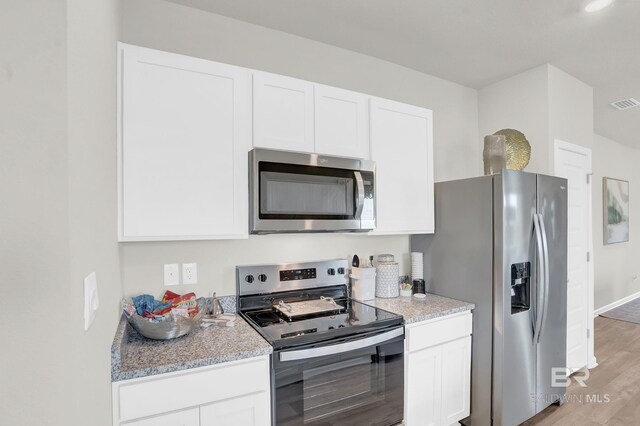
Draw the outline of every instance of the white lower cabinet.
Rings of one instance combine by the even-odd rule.
[[[238,425],[249,426],[266,426],[270,424],[270,412],[269,401],[261,394],[252,394],[218,402],[200,407],[200,426]]]
[[[182,410],[175,412],[126,423],[126,426],[197,426],[200,424],[199,413],[199,408],[191,408],[193,409]]]
[[[405,384],[405,421],[407,426],[427,425],[451,425],[470,415],[470,370],[472,317],[470,312],[461,314],[413,324],[407,326]]]
[[[232,425],[265,426],[270,424],[270,382],[269,355],[187,370],[112,383],[113,401],[113,426],[195,426]]]

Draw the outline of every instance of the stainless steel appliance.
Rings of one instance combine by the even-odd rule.
[[[249,153],[250,211],[250,229],[252,233],[319,232],[364,232],[375,229],[375,163],[367,160],[354,159],[256,148]]]
[[[553,387],[552,369],[566,367],[567,255],[567,183],[565,179],[504,169],[501,174],[470,179],[438,183],[435,188],[436,233],[432,236],[412,236],[412,250],[425,252],[425,277],[434,293],[475,303],[473,327],[471,416],[462,423],[476,425],[517,425],[538,413],[551,404],[564,398],[565,387]]]
[[[272,424],[280,426],[291,425],[395,425],[403,420],[404,380],[404,330],[403,317],[347,298],[348,264],[346,259],[318,262],[237,267],[237,280],[238,308],[240,315],[260,333],[274,348],[271,361],[272,407]]]

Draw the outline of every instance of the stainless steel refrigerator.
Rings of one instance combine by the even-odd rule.
[[[564,398],[565,388],[552,386],[552,369],[566,367],[567,197],[567,179],[516,171],[506,170],[500,174],[469,179],[437,183],[435,187],[436,231],[434,235],[416,235],[411,238],[412,251],[425,252],[425,274],[429,292],[475,303],[476,307],[473,312],[471,414],[463,423],[474,425],[516,425],[534,416],[551,404]]]

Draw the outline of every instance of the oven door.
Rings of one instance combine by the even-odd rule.
[[[355,336],[325,345],[299,349],[277,351],[273,354],[272,384],[273,388],[272,409],[273,424],[278,426],[293,425],[392,425],[400,423],[403,419],[404,377],[404,330],[402,326],[387,331]]]

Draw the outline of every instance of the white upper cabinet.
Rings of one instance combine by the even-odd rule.
[[[119,135],[119,183],[119,241],[172,240],[230,238],[246,238],[248,232],[247,153],[251,148],[251,90],[249,70],[200,59],[123,44],[119,44],[119,98],[118,103]]]
[[[434,232],[433,157],[433,133],[432,112],[427,109],[383,99],[375,98],[370,100],[370,127],[371,159],[376,162],[376,171],[377,227],[374,234],[409,234]]]
[[[368,110],[368,96],[359,93],[322,85],[315,85],[314,97],[315,105],[315,153],[369,159]]]
[[[135,241],[248,238],[248,150],[257,147],[367,159],[376,161],[376,234],[410,234],[434,232],[432,112],[426,109],[306,81],[205,60],[120,43],[118,47],[119,60],[118,81],[118,241]]]
[[[258,147],[305,152],[314,152],[314,116],[313,83],[273,74],[253,72],[253,146]]]
[[[359,93],[283,76],[254,71],[253,80],[253,146],[257,147],[369,159],[368,119],[368,96]]]

